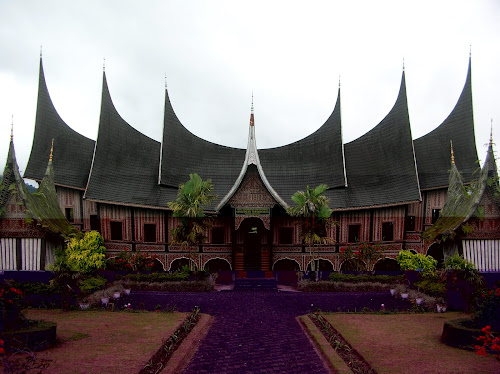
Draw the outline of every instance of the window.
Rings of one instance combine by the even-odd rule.
[[[224,244],[224,227],[213,227],[212,230],[212,236],[211,243],[214,244]]]
[[[73,208],[65,208],[65,215],[67,220],[72,223],[74,222],[74,212]]]
[[[97,215],[90,215],[90,229],[94,231],[100,231],[100,223],[99,219]]]
[[[432,209],[432,224],[434,224],[436,222],[440,215],[440,209]]]
[[[279,229],[279,244],[293,244],[293,228],[291,227],[283,227]]]
[[[348,242],[350,243],[354,243],[360,240],[360,233],[361,225],[357,224],[353,225],[348,225]]]
[[[405,223],[405,231],[415,231],[415,225],[416,221],[415,220],[415,216],[406,216]]]
[[[121,240],[123,239],[122,228],[122,222],[120,222],[112,221],[111,223],[110,221],[111,240]]]
[[[393,241],[394,239],[394,229],[393,222],[383,222],[382,225],[382,240],[385,241]]]
[[[155,242],[157,241],[156,236],[156,224],[144,224],[144,242]]]

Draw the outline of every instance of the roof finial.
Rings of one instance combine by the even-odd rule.
[[[53,160],[53,151],[54,143],[54,139],[52,139],[51,147],[50,152],[49,158],[49,162],[52,162]]]
[[[405,70],[405,61],[403,56],[403,73]]]
[[[339,73],[339,81],[338,86],[340,90],[341,84],[341,76]]]
[[[10,140],[13,141],[13,114],[12,116],[11,129],[11,133]]]
[[[455,160],[453,148],[452,140],[450,140],[451,154],[451,163],[454,164],[455,164]]]
[[[103,72],[105,72],[105,65],[106,61],[104,57],[103,59]]]
[[[253,115],[254,111],[253,96],[253,92],[252,90],[252,95],[251,108],[251,112]]]
[[[471,43],[469,46],[469,58],[471,58]]]
[[[40,45],[40,58],[42,58],[42,47],[44,46]]]
[[[165,74],[165,78],[164,76],[165,80],[165,89],[167,89],[167,81],[166,72]]]
[[[491,119],[490,136],[489,145],[492,146],[493,144],[493,138],[492,134],[493,124],[493,119]]]

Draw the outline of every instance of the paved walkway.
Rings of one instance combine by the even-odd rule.
[[[173,308],[184,312],[191,311],[194,306],[200,306],[201,312],[215,316],[215,320],[208,334],[184,373],[288,373],[292,372],[323,373],[327,371],[295,318],[313,310],[317,307],[324,311],[359,311],[364,307],[379,310],[382,303],[389,309],[409,307],[409,303],[391,297],[388,292],[378,293],[301,293],[283,292],[235,291],[233,292],[186,293],[147,292],[134,292],[126,299],[135,307],[141,306],[152,311],[159,303],[164,308]]]

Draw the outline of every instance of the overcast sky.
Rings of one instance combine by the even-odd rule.
[[[472,48],[472,82],[476,139],[479,158],[484,161],[492,118],[494,139],[500,139],[500,1],[325,1],[146,1],[16,1],[0,0],[0,159],[5,160],[8,148],[11,120],[14,114],[14,137],[19,166],[23,172],[30,154],[35,119],[40,49],[42,45],[45,76],[52,101],[63,120],[76,131],[92,139],[97,137],[104,57],[109,88],[118,113],[134,128],[159,141],[162,135],[165,76],[174,110],[185,127],[200,137],[227,146],[246,148],[252,90],[254,94],[256,134],[259,148],[281,146],[297,140],[317,130],[330,115],[336,101],[340,76],[343,133],[344,143],[354,140],[378,124],[392,108],[398,93],[404,60],[411,127],[414,140],[438,126],[454,108],[466,78],[470,44]]]

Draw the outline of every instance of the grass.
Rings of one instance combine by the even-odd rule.
[[[183,321],[187,314],[183,313],[126,312],[80,311],[63,312],[59,310],[38,310],[34,309],[26,311],[27,317],[31,319],[42,319],[57,322],[57,335],[60,345],[37,354],[39,358],[52,360],[49,367],[48,373],[138,373],[161,345],[163,340],[167,339]]]
[[[493,356],[487,357],[480,357],[473,352],[450,347],[443,344],[439,341],[445,320],[460,318],[464,315],[454,312],[442,314],[433,313],[423,314],[324,314],[324,316],[371,365],[378,373],[487,373],[500,372],[500,364]]]

